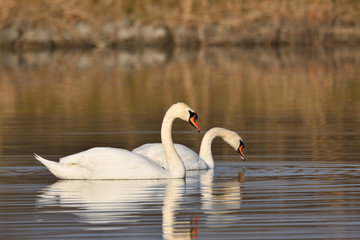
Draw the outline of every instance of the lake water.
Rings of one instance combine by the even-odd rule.
[[[360,50],[347,48],[343,49],[237,49],[231,48],[194,51],[177,50],[170,53],[147,48],[133,52],[101,50],[85,52],[28,52],[22,53],[4,52],[0,54],[0,239],[256,239],[360,239]],[[242,163],[238,154],[220,139],[216,139],[212,146],[216,170],[189,172],[185,180],[107,181],[59,181],[32,156],[34,152],[52,160],[96,146],[106,146],[132,149],[145,143],[160,141],[160,126],[164,113],[170,105],[179,101],[187,102],[199,115],[198,122],[202,132],[198,133],[181,121],[174,121],[173,140],[186,145],[198,152],[203,134],[213,126],[224,127],[238,132],[245,141],[247,161]]]

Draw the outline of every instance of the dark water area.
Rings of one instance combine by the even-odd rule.
[[[147,48],[133,52],[102,50],[83,52],[0,52],[0,239],[112,239],[116,238],[135,239],[360,239],[360,50],[351,48],[317,49],[311,48],[245,49],[235,48],[223,49],[210,48],[195,52],[180,50],[170,53]],[[197,133],[189,126],[180,121],[173,122],[173,142],[184,144],[198,153],[203,134],[212,127],[222,127],[238,132],[245,142],[247,161],[242,162],[236,152],[220,139],[215,139],[212,146],[215,163],[214,171],[190,171],[185,180],[107,181],[59,181],[32,156],[34,152],[52,160],[96,146],[105,146],[132,149],[145,143],[160,142],[160,129],[163,116],[169,105],[179,101],[187,102],[198,114],[201,133]]]

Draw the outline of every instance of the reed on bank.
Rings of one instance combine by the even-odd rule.
[[[71,1],[59,0],[20,0],[14,1],[0,0],[0,30],[1,38],[0,43],[20,46],[35,40],[39,42],[51,42],[50,46],[60,46],[65,42],[76,45],[103,46],[113,46],[112,42],[122,42],[116,37],[123,36],[131,36],[136,38],[136,32],[140,32],[140,39],[145,38],[143,31],[139,31],[139,26],[158,25],[166,26],[173,37],[165,41],[174,41],[176,45],[241,45],[245,44],[278,45],[358,45],[360,41],[360,1],[344,0],[301,0],[297,1],[277,0],[229,0],[225,1],[215,0],[187,0],[181,1],[167,0],[163,1],[153,0],[124,0],[120,1],[108,0],[75,0]],[[124,27],[129,31],[123,32]],[[28,34],[35,29],[35,33]]]

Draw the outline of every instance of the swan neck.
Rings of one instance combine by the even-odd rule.
[[[174,178],[174,174],[178,177],[185,177],[185,167],[181,159],[176,151],[173,143],[171,134],[173,121],[177,118],[173,112],[173,108],[170,108],[166,113],[164,117],[161,129],[161,138],[165,156],[168,166],[168,172],[169,170]]]
[[[213,128],[206,132],[206,133],[203,138],[201,143],[199,157],[204,160],[210,169],[213,169],[214,167],[214,163],[211,148],[212,142],[214,138],[220,135],[221,130],[218,128]]]

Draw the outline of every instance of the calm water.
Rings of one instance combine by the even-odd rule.
[[[172,53],[144,50],[132,53],[111,51],[0,53],[0,239],[7,239],[206,239],[360,239],[360,49],[284,49],[210,49],[191,53],[178,50]],[[174,142],[185,144],[197,152],[204,132],[214,126],[224,127],[238,132],[245,141],[247,161],[242,162],[236,152],[218,138],[213,143],[213,153],[216,167],[214,171],[190,172],[185,180],[121,181],[59,181],[32,157],[34,152],[52,160],[96,146],[108,146],[132,149],[144,143],[160,141],[160,124],[167,107],[178,101],[184,101],[197,111],[202,134],[197,133],[188,125],[176,120],[173,129]]]

